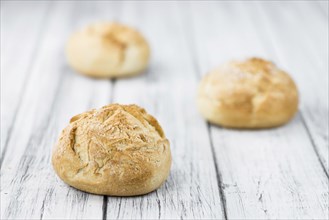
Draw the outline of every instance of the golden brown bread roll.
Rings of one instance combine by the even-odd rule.
[[[88,26],[82,30],[74,33],[72,35],[69,39],[66,48],[66,53],[68,62],[72,68],[79,72],[92,77],[118,77],[134,75],[142,72],[147,66],[149,60],[150,52],[149,46],[145,39],[137,30],[121,24],[115,23],[98,23]]]
[[[86,112],[73,117],[67,127],[63,130],[57,143],[54,148],[52,158],[52,163],[55,170],[58,175],[63,181],[72,186],[83,191],[97,194],[117,196],[129,196],[145,194],[157,189],[166,179],[169,173],[171,165],[171,153],[169,143],[162,129],[155,118],[150,115],[143,109],[135,105],[126,105],[112,104],[99,109]]]
[[[223,65],[207,74],[201,81],[198,91],[197,102],[199,110],[206,119],[213,123],[227,127],[244,128],[261,128],[278,126],[285,123],[291,119],[297,111],[298,105],[298,93],[295,84],[288,74],[281,70],[271,62],[258,58],[253,58],[240,62],[233,61]]]

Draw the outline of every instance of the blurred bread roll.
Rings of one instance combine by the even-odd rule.
[[[233,61],[225,64],[209,72],[202,80],[199,86],[197,98],[197,104],[200,112],[209,122],[227,127],[240,128],[263,128],[279,126],[289,121],[295,114],[298,108],[298,92],[295,83],[287,73],[279,69],[274,63],[258,58],[252,58],[244,61]]]
[[[96,194],[116,196],[131,196],[145,194],[157,189],[168,177],[171,165],[171,154],[169,142],[166,138],[164,132],[155,118],[150,115],[143,109],[135,105],[127,105],[111,104],[100,109],[88,111],[73,117],[67,127],[63,130],[53,151],[52,162],[54,169],[60,178],[68,184],[80,190]]]
[[[150,50],[146,39],[136,30],[130,27],[117,23],[97,23],[88,26],[83,29],[72,34],[68,41],[66,48],[66,54],[69,65],[77,71],[88,76],[105,78],[130,76],[141,73],[148,65],[150,54]]]

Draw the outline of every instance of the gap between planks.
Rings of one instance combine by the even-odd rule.
[[[303,113],[303,109],[299,109],[299,112],[304,129],[305,129],[312,146],[314,152],[317,158],[319,163],[323,170],[323,171],[327,178],[329,178],[329,175],[324,162],[321,158],[320,154],[317,147],[312,134],[305,120]],[[268,28],[265,28],[269,26],[270,25],[266,25],[269,23],[268,18],[262,9],[263,8],[260,7],[264,5],[257,4],[257,7],[256,7],[263,18],[267,18],[265,19],[259,19],[263,22],[261,22],[263,25],[263,29],[265,29],[265,35],[267,35],[269,40],[268,42],[270,46],[274,56],[280,60],[282,60],[282,58],[280,57],[272,37],[271,36],[270,38],[271,34]],[[258,38],[262,39],[262,37],[260,37]]]
[[[309,128],[308,125],[307,125],[302,112],[300,110],[300,115],[302,123],[307,133],[309,138],[314,151],[321,166],[327,178],[329,179],[329,175],[324,163],[321,159],[320,155],[316,146],[313,136],[312,136]]]
[[[228,219],[227,213],[226,200],[225,194],[223,188],[222,174],[221,173],[218,165],[215,151],[211,133],[211,126],[212,126],[208,121],[204,123],[208,124],[207,125],[208,136],[211,148],[212,157],[215,169],[216,174],[216,178],[219,192],[219,196],[221,201],[221,207],[223,214],[223,219],[226,220]],[[196,78],[200,81],[202,77],[201,70],[196,56],[197,50],[195,40],[195,38],[193,34],[195,30],[194,29],[194,24],[193,20],[194,19],[189,19],[190,22],[185,22],[186,26],[184,34],[185,34],[185,38],[192,52],[190,57],[192,61],[193,65],[194,71],[195,72],[197,77]],[[188,17],[190,18],[191,16],[191,3],[189,3],[188,6]],[[183,24],[184,22],[183,16],[180,16]],[[177,2],[176,6],[180,9],[183,7],[179,7],[178,3]],[[185,12],[181,10],[181,14]]]
[[[8,144],[12,133],[13,127],[16,121],[18,111],[20,107],[30,78],[30,74],[36,62],[35,60],[40,49],[40,44],[37,42],[41,42],[40,41],[44,35],[46,27],[46,24],[50,16],[49,15],[50,7],[52,3],[51,1],[50,3],[46,2],[48,3],[45,10],[44,14],[42,16],[43,18],[39,29],[37,34],[37,38],[34,43],[32,53],[30,57],[30,61],[28,62],[29,64],[26,70],[24,80],[22,80],[26,83],[23,83],[21,91],[18,98],[18,103],[14,111],[13,118],[11,123],[8,129],[8,131],[3,147],[1,151],[0,165],[0,169],[2,168],[2,164],[6,155]]]
[[[226,220],[228,219],[227,214],[226,199],[225,194],[223,189],[223,185],[222,176],[220,172],[219,166],[218,166],[216,153],[215,151],[211,133],[211,127],[212,125],[208,122],[207,121],[207,126],[209,138],[214,164],[216,172],[216,176],[219,190],[219,194],[221,201],[221,207],[223,212],[224,218]]]
[[[107,219],[107,215],[108,201],[108,196],[104,195],[103,197],[102,214],[102,219],[105,220]],[[111,88],[111,92],[109,100],[110,105],[113,101],[114,99],[114,93],[115,89],[114,88],[116,83],[116,79],[112,79],[110,80]],[[121,204],[121,201],[120,202]]]

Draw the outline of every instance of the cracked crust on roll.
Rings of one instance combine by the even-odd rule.
[[[157,189],[168,177],[171,165],[171,155],[169,142],[166,138],[162,129],[155,118],[150,115],[143,109],[135,105],[126,105],[112,104],[99,109],[86,112],[73,117],[67,127],[63,130],[57,143],[54,148],[52,158],[52,163],[56,172],[61,179],[68,184],[80,190],[96,194],[118,196],[129,196],[145,194]]]
[[[240,62],[235,61],[227,63],[212,71],[203,78],[199,86],[197,100],[199,110],[204,117],[210,122],[227,127],[240,128],[262,128],[279,126],[287,122],[294,116],[298,109],[298,92],[295,83],[288,74],[281,70],[274,63],[258,58],[253,58]]]
[[[146,69],[149,60],[150,52],[149,46],[145,39],[137,30],[121,24],[115,23],[97,23],[92,25],[87,26],[83,30],[73,33],[69,39],[66,48],[66,55],[69,63],[72,68],[81,73],[93,77],[119,77],[135,75]]]

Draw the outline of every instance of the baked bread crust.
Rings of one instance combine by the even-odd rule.
[[[166,138],[162,129],[155,118],[150,115],[143,109],[135,105],[127,105],[111,104],[100,109],[88,111],[73,117],[68,125],[62,132],[57,143],[54,148],[52,158],[52,162],[54,169],[60,178],[68,184],[80,190],[96,194],[116,196],[131,196],[145,194],[157,189],[166,179],[169,174],[171,163],[171,155],[169,142]]]
[[[199,110],[206,119],[213,123],[227,127],[240,128],[262,128],[279,126],[287,122],[294,116],[298,109],[298,92],[295,84],[288,74],[278,68],[271,62],[258,58],[253,58],[240,62],[234,61],[223,65],[207,74],[202,80],[199,86],[197,98],[197,102]]]
[[[117,23],[98,23],[87,26],[83,29],[72,34],[68,41],[66,48],[66,54],[68,62],[72,68],[81,73],[89,76],[105,78],[112,77],[119,77],[135,75],[142,72],[147,67],[150,55],[149,45],[143,36],[136,30],[127,26]]]

